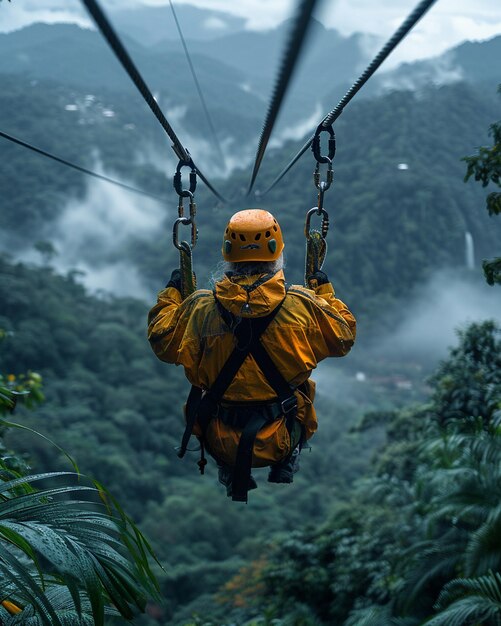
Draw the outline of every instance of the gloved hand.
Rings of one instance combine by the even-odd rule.
[[[310,285],[315,281],[316,286],[318,286],[326,284],[330,282],[330,281],[326,273],[320,270],[316,270],[318,271],[307,277],[308,286],[309,285]]]
[[[182,286],[182,282],[181,273],[180,269],[177,268],[172,271],[171,276],[169,281],[166,285],[166,288],[171,287],[175,288],[176,289],[181,293]]]

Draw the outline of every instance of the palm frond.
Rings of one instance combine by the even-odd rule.
[[[392,615],[392,609],[390,604],[383,606],[373,606],[366,608],[353,611],[342,626],[418,626],[420,619],[413,617],[396,617]]]
[[[46,595],[54,609],[60,621],[63,626],[94,626],[94,621],[92,615],[92,608],[88,598],[84,595],[80,601],[81,610],[76,610],[74,598],[66,587],[59,585],[55,585],[46,591]],[[32,606],[27,606],[20,615],[11,615],[6,611],[0,615],[1,623],[5,626],[17,626],[21,625],[30,626],[45,626],[43,621]],[[118,611],[112,608],[106,608],[105,615],[115,616],[119,615]]]
[[[148,563],[148,545],[131,520],[115,506],[110,496],[105,506],[102,499],[105,488],[80,484],[48,487],[35,492],[23,487],[44,479],[68,481],[69,476],[81,480],[81,476],[66,471],[17,478],[0,485],[4,500],[0,502],[0,577],[2,593],[6,582],[9,593],[24,609],[18,617],[20,623],[28,623],[58,626],[69,624],[84,624],[88,614],[96,626],[104,625],[105,603],[113,604],[124,619],[131,619],[137,611],[144,611],[146,595],[156,595],[157,584]],[[61,612],[52,603],[51,598],[61,598],[63,593],[72,606]],[[55,593],[53,586],[63,584],[67,587],[64,592]],[[87,600],[81,603],[81,593]],[[77,495],[78,500],[67,499]]]
[[[490,515],[484,524],[470,535],[465,555],[465,572],[467,576],[484,575],[490,570],[496,571],[501,568],[501,506],[498,506]]]
[[[488,575],[476,578],[454,580],[445,586],[439,597],[437,604],[440,613],[424,622],[425,626],[466,626],[475,623],[490,623],[490,620],[495,620],[495,623],[499,623],[501,614],[501,574],[490,572]]]

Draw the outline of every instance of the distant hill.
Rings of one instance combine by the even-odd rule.
[[[282,49],[288,32],[289,22],[276,29],[263,32],[242,31],[215,39],[202,41],[188,39],[188,45],[209,110],[222,139],[228,135],[238,141],[255,137],[259,132],[281,59]],[[0,73],[19,74],[36,79],[48,79],[95,94],[104,88],[132,93],[137,91],[99,33],[70,24],[34,24],[18,31],[0,35]],[[279,128],[296,125],[311,115],[324,95],[336,84],[353,78],[364,57],[357,34],[347,39],[316,22],[312,24],[307,52],[301,62],[279,121]],[[204,116],[181,44],[177,35],[154,45],[149,38],[131,38],[129,34],[124,35],[124,42],[150,88],[159,98],[163,108],[185,107],[187,124],[195,123],[207,135]],[[190,37],[193,32],[188,28],[185,36]],[[189,129],[191,134],[197,134],[197,130]]]
[[[465,81],[475,84],[481,84],[494,87],[501,82],[501,34],[486,41],[467,41],[449,50],[437,57],[412,63],[403,63],[394,70],[389,72],[384,72],[376,76],[370,88],[370,93],[379,92],[383,90],[399,88],[415,89],[425,87],[431,84],[444,84],[461,81]]]
[[[309,30],[307,43],[291,85],[282,117],[288,125],[294,120],[303,119],[312,112],[316,104],[331,90],[333,85],[339,85],[355,78],[358,70],[366,59],[362,41],[368,35],[355,34],[347,38],[342,36],[334,29],[326,29],[319,21],[313,20]],[[268,102],[282,58],[282,52],[286,44],[290,29],[290,20],[281,23],[277,28],[264,31],[242,31],[204,42],[192,40],[187,42],[190,50],[224,63],[243,73],[248,91],[259,96]],[[156,45],[154,49],[165,54],[179,47],[179,43],[174,40],[164,40]]]
[[[166,39],[178,40],[178,33],[169,4],[162,6],[140,6],[132,8],[114,10],[110,8],[110,15],[116,28],[122,31],[143,45],[147,46],[152,45]],[[225,35],[244,30],[246,20],[226,12],[204,9],[185,4],[174,3],[176,14],[186,37],[192,40],[211,40]]]
[[[37,80],[46,79],[93,94],[99,95],[104,90],[113,90],[130,94],[130,106],[139,106],[142,100],[135,87],[99,33],[70,24],[35,24],[21,30],[6,34],[0,34],[0,73],[19,75]],[[209,57],[195,53],[193,59],[198,71],[199,79],[214,121],[223,139],[227,134],[243,139],[255,134],[260,125],[265,105],[260,99],[244,90],[241,85],[245,83],[245,75],[232,67]],[[126,37],[125,42],[129,51],[151,90],[155,93],[164,109],[182,106],[185,110],[186,126],[196,123],[197,130],[186,129],[192,134],[208,134],[194,84],[182,51],[163,54],[153,51]]]
[[[227,139],[241,150],[242,142],[246,144],[244,151],[248,159],[256,144],[288,34],[290,22],[284,22],[277,28],[259,32],[243,30],[241,20],[221,14],[180,6],[179,10],[193,62],[220,140]],[[130,94],[130,107],[138,107],[141,100],[130,80],[99,33],[70,24],[34,24],[26,28],[0,36],[0,73],[22,75],[35,80],[48,79],[98,96],[105,89]],[[310,28],[309,39],[278,121],[275,137],[279,140],[286,129],[293,131],[313,115],[319,117],[334,107],[366,65],[367,35],[355,34],[348,38],[314,20]],[[172,24],[157,29],[166,36],[159,42],[156,37],[139,36],[136,31],[153,20],[160,25],[172,14],[164,7],[119,12],[112,17],[123,31],[126,46],[164,110],[178,112],[177,125],[191,137],[209,138],[209,131],[179,38]],[[467,42],[434,59],[404,64],[390,72],[376,74],[360,93],[360,98],[370,97],[389,89],[410,89],[462,80],[490,85],[500,81],[498,60],[501,56],[501,36],[485,42]],[[221,35],[203,39],[196,29],[212,19],[232,23],[227,35],[224,29],[216,30]]]

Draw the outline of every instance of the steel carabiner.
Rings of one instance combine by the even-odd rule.
[[[334,158],[336,150],[336,143],[335,134],[332,125],[324,127],[322,122],[317,128],[312,142],[311,147],[313,154],[317,163],[331,163]],[[328,151],[328,155],[324,157],[321,153],[320,142],[320,134],[323,132],[329,132]]]
[[[186,197],[193,196],[197,185],[197,174],[196,169],[193,162],[190,157],[189,161],[180,160],[177,166],[175,174],[173,180],[173,185],[176,192],[180,197]],[[191,167],[190,176],[190,184],[189,189],[183,189],[182,184],[182,173],[181,171],[183,167]]]
[[[178,250],[182,252],[186,252],[186,246],[189,246],[190,250],[195,246],[198,236],[198,231],[195,222],[189,218],[185,217],[180,217],[175,220],[173,227],[173,244]],[[179,241],[179,225],[191,225],[191,244],[186,241]]]
[[[324,240],[327,235],[329,228],[329,216],[326,210],[322,208],[312,207],[307,213],[305,224],[305,228],[304,232],[307,240],[311,239],[311,219],[314,214],[322,216],[321,229],[321,235]]]

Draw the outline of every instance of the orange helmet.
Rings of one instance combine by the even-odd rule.
[[[272,261],[279,258],[284,247],[282,233],[278,222],[270,212],[260,209],[247,209],[235,213],[228,222],[223,239],[222,255],[225,261],[234,262],[257,261]]]

